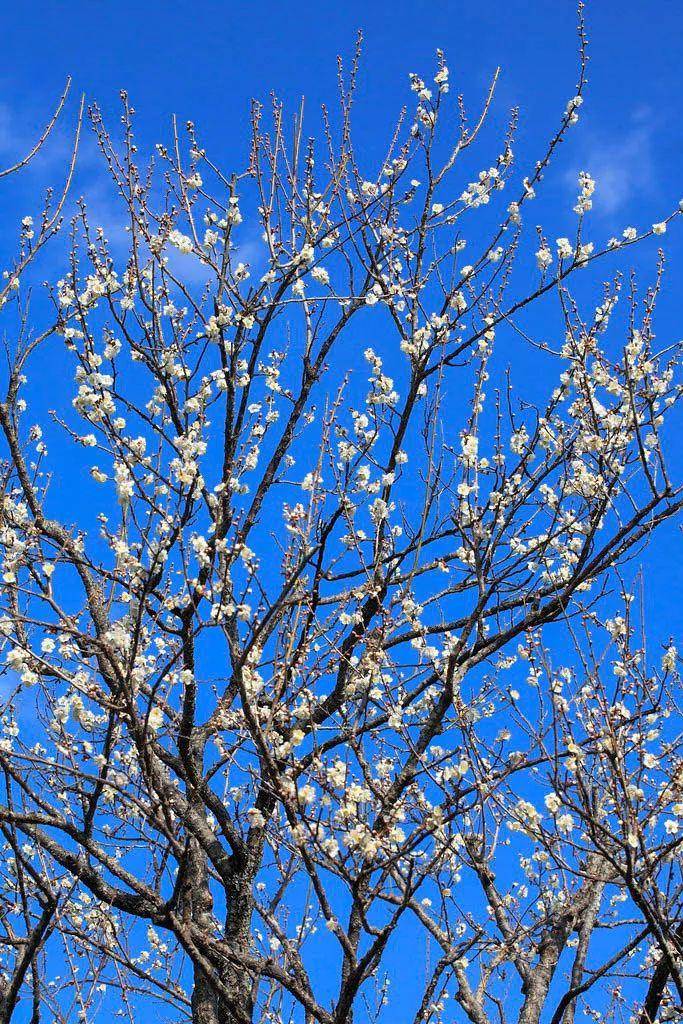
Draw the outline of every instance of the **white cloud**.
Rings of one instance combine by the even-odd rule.
[[[620,137],[588,136],[581,165],[570,169],[566,175],[567,184],[575,193],[579,170],[586,170],[594,177],[597,183],[593,206],[596,213],[611,216],[621,211],[630,204],[652,194],[656,188],[656,178],[653,148],[655,129],[652,119],[646,119],[644,112]]]

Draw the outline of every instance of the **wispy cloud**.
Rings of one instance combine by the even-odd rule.
[[[13,120],[11,110],[6,103],[0,101],[0,154],[4,155],[13,151],[15,144],[13,137]]]
[[[657,176],[654,156],[655,120],[647,110],[640,110],[635,114],[629,127],[621,135],[587,134],[580,166],[576,165],[566,172],[567,186],[576,191],[578,170],[586,170],[594,177],[597,183],[593,206],[596,213],[608,217],[619,213],[633,203],[653,195],[657,190]]]
[[[52,106],[48,105],[39,110],[32,108],[17,110],[4,101],[0,101],[0,166],[10,165],[24,158],[34,147],[43,133],[54,112],[56,101]],[[66,106],[57,122],[52,128],[49,138],[25,173],[39,177],[67,163],[73,146],[76,103]]]

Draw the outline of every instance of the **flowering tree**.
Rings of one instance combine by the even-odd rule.
[[[90,118],[122,210],[127,253],[92,225],[84,204],[73,220],[71,259],[40,310],[46,325],[34,334],[26,298],[30,269],[62,213],[22,221],[20,248],[2,290],[8,360],[0,413],[3,440],[1,634],[5,665],[0,750],[2,1021],[23,1010],[64,1022],[147,1012],[200,1024],[297,1021],[327,1024],[374,1021],[572,1024],[578,1009],[596,1020],[671,1020],[683,1003],[680,847],[683,791],[676,649],[647,656],[637,604],[620,568],[683,503],[683,492],[667,470],[665,434],[681,393],[678,346],[654,347],[653,316],[663,268],[642,298],[614,276],[594,298],[589,280],[591,264],[667,228],[678,210],[650,228],[599,244],[584,240],[595,182],[582,172],[571,232],[555,242],[523,226],[557,146],[578,120],[586,70],[583,49],[578,85],[544,154],[520,182],[513,157],[516,119],[483,171],[472,147],[484,138],[496,80],[474,121],[449,93],[449,71],[440,53],[431,84],[411,75],[414,102],[401,118],[378,168],[363,171],[350,132],[356,63],[340,85],[340,117],[325,117],[321,147],[305,141],[300,117],[289,135],[278,103],[269,128],[255,105],[249,167],[231,176],[216,166],[190,123],[146,170],[139,164],[129,101],[123,96],[123,140],[112,139],[95,107]],[[50,359],[75,380],[41,400],[32,387],[33,374]]]

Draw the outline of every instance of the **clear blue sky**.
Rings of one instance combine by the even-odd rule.
[[[381,119],[398,107],[397,92],[409,70],[427,66],[437,45],[446,51],[458,84],[476,91],[499,62],[505,70],[501,98],[506,104],[520,103],[524,109],[523,125],[546,125],[564,101],[574,76],[573,30],[576,12],[573,0],[491,0],[487,3],[465,3],[460,0],[322,3],[255,0],[249,3],[106,2],[99,0],[63,3],[36,1],[30,4],[8,4],[3,11],[3,64],[0,72],[1,148],[9,145],[8,128],[39,123],[41,112],[59,90],[67,74],[74,75],[75,87],[113,112],[119,89],[125,87],[136,101],[142,124],[156,136],[171,113],[200,122],[207,136],[229,155],[243,138],[249,99],[255,95],[265,99],[272,88],[291,100],[305,93],[311,105],[332,98],[336,74],[335,55],[350,52],[357,29],[362,27],[366,40],[362,84],[368,107]],[[633,184],[653,190],[678,170],[682,147],[679,116],[683,72],[680,59],[683,13],[676,0],[603,0],[587,4],[592,51],[591,92],[586,121],[594,146],[600,141],[616,158],[633,156],[646,166],[629,169]],[[628,150],[628,135],[644,121],[648,126],[648,151],[636,155]]]
[[[86,0],[64,3],[5,4],[2,21],[3,61],[0,70],[0,165],[11,161],[34,137],[69,74],[74,78],[74,92],[99,103],[112,126],[117,122],[119,90],[125,87],[136,107],[141,140],[150,144],[166,136],[171,114],[197,122],[205,145],[224,166],[244,166],[249,105],[252,96],[266,101],[273,89],[294,109],[303,93],[310,113],[323,101],[335,105],[336,54],[350,56],[358,28],[364,31],[365,45],[355,127],[357,140],[368,148],[383,147],[392,120],[407,97],[406,76],[411,69],[429,75],[436,47],[445,49],[456,89],[463,89],[475,107],[495,66],[503,67],[496,111],[502,123],[511,105],[522,107],[520,141],[531,149],[547,137],[572,90],[576,69],[574,0],[491,0],[487,3],[466,3],[455,0],[325,3],[252,1],[187,3]],[[683,188],[680,116],[683,82],[680,42],[683,35],[683,7],[674,0],[588,0],[587,16],[591,48],[590,86],[580,131],[572,135],[559,175],[583,166],[599,179],[596,213],[606,232],[660,215]],[[85,142],[77,186],[94,200],[99,172],[91,140]],[[62,158],[53,145],[53,161]]]
[[[551,80],[562,67],[576,13],[571,0],[492,1],[486,4],[451,2],[331,3],[207,2],[197,4],[108,2],[47,3],[36,0],[30,5],[7,5],[3,13],[3,97],[12,107],[40,103],[57,89],[66,73],[74,74],[78,86],[105,102],[123,85],[133,93],[151,118],[163,117],[172,109],[180,115],[198,114],[216,129],[242,117],[247,99],[272,87],[294,94],[304,90],[314,101],[327,95],[335,77],[334,58],[339,49],[347,51],[359,26],[367,33],[367,68],[376,98],[383,96],[407,66],[426,59],[438,44],[448,50],[452,64],[474,81],[498,61],[504,64],[510,90],[529,104],[531,115],[543,110],[558,92]],[[682,15],[676,0],[638,1],[588,3],[594,58],[594,101],[608,115],[611,104],[621,101],[631,110],[641,104],[676,107],[675,87],[681,83],[679,56]]]
[[[429,75],[437,45],[446,51],[455,89],[464,90],[475,106],[491,73],[499,63],[503,71],[496,116],[502,123],[510,105],[522,108],[520,142],[532,154],[548,136],[573,89],[576,71],[575,12],[573,0],[491,0],[487,3],[349,0],[333,4],[273,2],[132,3],[91,0],[58,4],[38,1],[4,6],[2,21],[4,58],[0,75],[0,165],[12,162],[31,142],[69,74],[88,101],[97,100],[113,127],[119,114],[118,90],[126,87],[138,112],[138,129],[144,146],[166,137],[171,114],[197,122],[203,142],[225,169],[244,167],[250,98],[267,99],[272,88],[294,109],[303,93],[312,117],[321,101],[335,104],[336,54],[351,54],[357,29],[363,28],[365,43],[356,118],[356,141],[379,156],[392,121],[408,94],[406,74],[413,70]],[[579,131],[573,133],[547,184],[569,208],[578,168],[591,170],[599,184],[592,224],[603,239],[632,223],[640,226],[661,218],[683,194],[683,135],[680,129],[683,83],[680,42],[683,37],[683,6],[673,1],[603,0],[586,5],[591,50],[590,85]],[[683,595],[683,573],[668,555],[672,531],[650,555],[649,607],[658,633],[679,632],[676,607],[668,600],[672,590]],[[680,296],[683,292],[683,225],[665,236],[670,265],[659,319],[660,339],[675,340],[683,334]],[[74,95],[62,131],[43,160],[32,167],[20,186],[27,213],[36,211],[37,188],[60,171],[77,102]],[[105,225],[109,213],[93,139],[85,139],[76,186]],[[0,254],[16,240],[16,196],[0,196]],[[644,277],[653,271],[656,250],[652,245],[633,256]]]

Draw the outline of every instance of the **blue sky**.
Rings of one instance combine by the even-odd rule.
[[[266,98],[272,88],[289,101],[305,93],[311,110],[334,95],[337,52],[349,54],[359,27],[366,37],[361,87],[366,116],[357,123],[359,134],[376,135],[376,125],[397,112],[406,72],[426,66],[438,45],[446,51],[458,85],[476,94],[498,63],[504,70],[499,97],[503,107],[519,102],[525,112],[521,123],[526,132],[543,131],[563,104],[573,81],[575,7],[572,0],[494,0],[487,4],[448,2],[339,3],[205,2],[200,4],[107,2],[37,3],[29,5],[8,5],[3,12],[4,61],[0,77],[0,151],[12,150],[16,134],[35,128],[69,73],[77,89],[113,113],[120,88],[127,88],[138,108],[141,126],[156,138],[172,113],[198,121],[208,139],[229,157],[242,149],[250,97]],[[683,145],[678,127],[678,104],[683,76],[678,53],[683,15],[673,0],[650,4],[629,0],[588,4],[589,32],[592,44],[591,86],[581,145],[598,155],[611,180],[613,198],[604,201],[614,210],[634,200],[638,191],[653,199],[676,172]]]
[[[137,109],[139,135],[150,144],[167,134],[171,114],[197,122],[204,143],[223,164],[242,166],[245,158],[250,98],[266,100],[273,89],[293,108],[305,94],[309,115],[324,101],[334,105],[338,52],[350,57],[358,28],[364,31],[365,42],[355,127],[357,142],[371,151],[384,144],[393,118],[406,98],[406,76],[410,70],[430,72],[436,47],[445,49],[455,83],[476,104],[496,65],[503,67],[495,116],[502,122],[511,105],[522,107],[520,140],[530,148],[545,139],[571,92],[576,71],[574,0],[494,0],[487,4],[447,2],[340,3],[206,2],[202,4],[107,2],[35,3],[10,5],[3,11],[4,62],[0,73],[0,163],[7,163],[32,140],[69,74],[75,82],[70,117],[75,116],[75,93],[84,92],[87,102],[97,101],[112,124],[118,115],[118,91],[125,87]],[[590,86],[580,132],[573,134],[557,173],[574,187],[576,169],[586,166],[601,182],[595,209],[609,232],[636,216],[655,216],[678,195],[683,138],[678,127],[683,71],[679,57],[683,12],[674,0],[646,4],[636,0],[589,2],[587,14],[591,49]],[[92,198],[99,172],[91,140],[85,140],[77,186]],[[63,160],[62,148],[52,145],[52,162]]]
[[[410,66],[429,57],[437,45],[447,50],[452,64],[473,86],[499,62],[504,66],[509,94],[523,101],[531,118],[547,113],[563,91],[563,72],[571,75],[571,35],[576,15],[573,1],[496,0],[484,5],[447,2],[339,3],[204,2],[200,4],[107,2],[37,3],[30,4],[30,18],[25,4],[8,5],[3,12],[3,98],[14,111],[39,106],[58,89],[66,73],[74,75],[78,87],[109,105],[120,87],[127,87],[153,125],[170,112],[200,118],[213,131],[233,130],[243,121],[248,98],[274,88],[293,96],[304,90],[313,102],[328,96],[334,82],[336,53],[348,50],[359,27],[366,33],[366,74],[374,101],[386,107],[398,78]],[[661,0],[651,5],[633,0],[605,0],[587,5],[593,49],[593,102],[595,115],[617,132],[639,107],[648,106],[673,114],[676,108],[675,87],[682,82],[678,56],[682,15],[676,0]]]
[[[58,133],[15,190],[0,196],[0,254],[13,250],[17,229],[17,203],[26,203],[22,213],[36,212],[39,187],[60,179],[80,91],[100,105],[109,124],[115,127],[119,112],[119,89],[127,89],[137,110],[138,133],[143,147],[168,137],[171,115],[194,120],[209,151],[223,168],[243,168],[247,152],[249,102],[253,96],[266,101],[272,88],[294,112],[303,93],[313,131],[320,102],[335,103],[337,53],[350,57],[359,27],[366,36],[355,121],[356,145],[372,159],[379,159],[400,106],[408,97],[407,72],[430,74],[437,46],[446,51],[454,89],[463,90],[475,109],[497,64],[503,68],[493,119],[503,126],[510,106],[521,106],[519,142],[523,152],[536,158],[572,92],[576,74],[575,9],[572,0],[493,0],[487,4],[449,2],[337,3],[205,2],[201,4],[106,2],[36,3],[8,5],[3,13],[4,62],[0,74],[0,166],[9,164],[29,147],[70,73],[75,89]],[[679,128],[683,69],[679,55],[683,13],[677,2],[589,2],[587,15],[591,52],[589,87],[579,129],[572,133],[545,184],[548,193],[563,210],[564,228],[575,195],[577,170],[587,168],[599,181],[591,224],[597,236],[618,235],[627,224],[647,225],[665,215],[683,194],[683,136]],[[683,592],[682,572],[668,554],[672,529],[649,555],[648,605],[659,636],[678,631],[676,610],[668,595]],[[92,137],[86,131],[73,194],[85,194],[96,220],[112,230],[116,214]],[[658,321],[661,340],[675,341],[683,334],[679,298],[683,284],[683,230],[677,225],[665,238],[670,263]],[[627,254],[644,279],[652,277],[657,249],[652,243]]]

